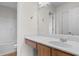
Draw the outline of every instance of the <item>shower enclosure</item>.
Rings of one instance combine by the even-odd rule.
[[[15,6],[16,3],[14,2],[0,2],[0,56],[3,55],[10,54],[8,53],[15,52],[16,51],[16,47],[17,37],[17,30],[16,32],[17,28],[17,9],[16,9],[10,6]]]

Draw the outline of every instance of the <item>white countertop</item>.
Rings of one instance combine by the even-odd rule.
[[[79,46],[78,46],[79,43],[78,42],[76,43],[77,42],[73,43],[71,42],[72,45],[76,45],[74,46],[64,47],[55,45],[54,43],[54,45],[48,42],[59,40],[52,37],[39,36],[25,36],[25,38],[26,38],[33,41],[46,45],[50,47],[55,48],[60,50],[65,51],[72,54],[77,55],[79,56]],[[77,44],[77,43],[78,43],[78,44]]]

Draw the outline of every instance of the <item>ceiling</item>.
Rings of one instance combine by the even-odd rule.
[[[0,2],[0,5],[8,7],[15,9],[17,9],[17,2]]]

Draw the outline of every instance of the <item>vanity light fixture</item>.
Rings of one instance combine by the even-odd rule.
[[[38,5],[39,3],[39,8],[47,6],[51,3],[49,2],[39,2]]]

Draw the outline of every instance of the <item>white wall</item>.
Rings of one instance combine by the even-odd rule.
[[[79,25],[78,27],[79,23],[79,6],[74,8],[72,8],[69,12],[69,16],[70,14],[69,19],[69,32],[71,32],[71,34],[75,35],[79,35]]]
[[[50,6],[46,6],[46,7],[39,8],[38,12],[39,11],[38,15],[39,13],[39,19],[38,28],[39,26],[38,30],[40,35],[44,35],[48,36],[49,34],[49,24],[51,16],[50,18],[49,13],[49,12],[53,13],[54,16],[55,12],[55,6],[54,8],[51,4]]]
[[[17,37],[16,32],[17,27],[16,23],[17,25],[17,11],[12,9],[8,7],[2,6],[0,4],[0,45],[2,43],[3,44],[7,43],[16,42],[17,40],[16,41]]]
[[[73,34],[78,34],[79,33],[78,29],[79,31],[79,27],[77,26],[79,23],[79,19],[78,21],[79,17],[79,3],[75,2],[77,3],[66,3],[57,8],[56,9],[56,33],[59,34],[63,34],[61,33],[68,34],[70,32]],[[75,21],[76,21],[76,22],[75,23]]]
[[[23,56],[21,55],[26,56],[33,55],[33,49],[27,45],[25,44],[24,39],[24,35],[37,35],[37,3],[33,2],[22,2],[20,3],[19,1],[18,6],[18,10],[17,8],[18,14],[17,15],[18,19],[17,24],[17,42],[18,46],[17,49],[18,55],[20,55]],[[31,18],[32,16],[32,20]]]

